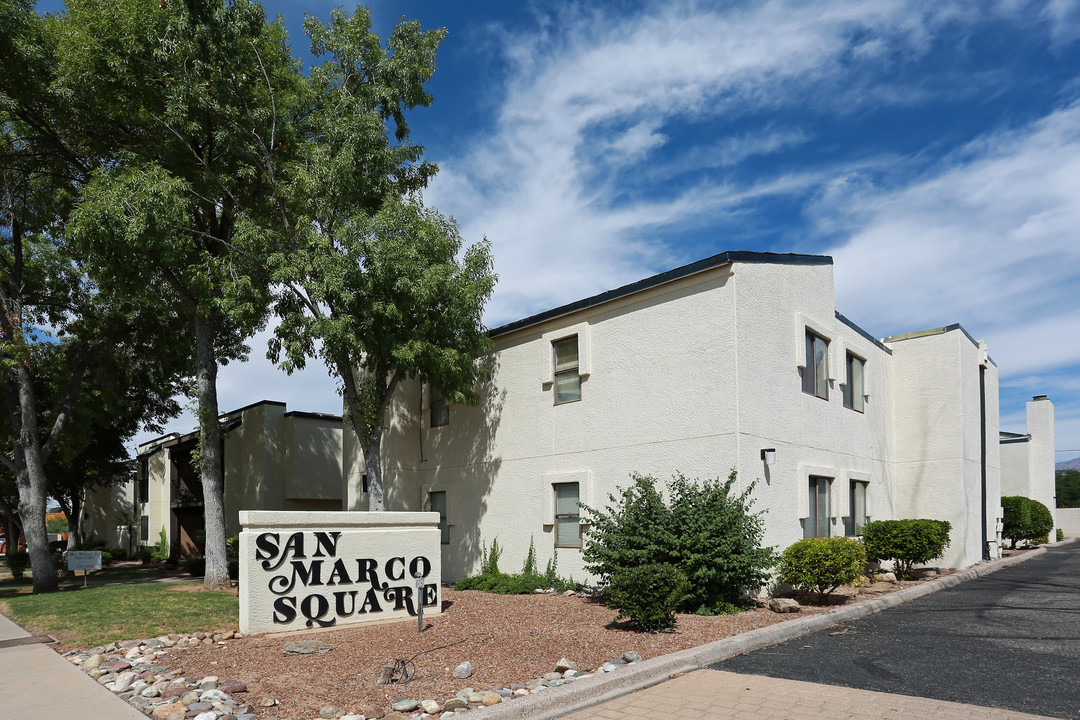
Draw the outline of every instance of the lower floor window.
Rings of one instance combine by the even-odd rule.
[[[149,542],[149,517],[143,514],[140,518],[140,542],[145,543]]]
[[[831,478],[811,476],[809,480],[808,496],[809,504],[809,514],[805,522],[804,537],[827,537],[831,534],[829,526],[831,513],[829,493]]]
[[[561,483],[554,485],[555,495],[555,519],[556,547],[582,547],[579,502],[579,483]]]
[[[850,536],[856,536],[861,534],[863,526],[867,521],[866,508],[866,496],[868,483],[852,480],[849,489],[850,515],[844,518],[845,524],[845,535]]]
[[[440,539],[441,544],[446,545],[450,544],[446,507],[446,491],[429,492],[430,508],[431,512],[438,512],[440,517],[439,521]]]

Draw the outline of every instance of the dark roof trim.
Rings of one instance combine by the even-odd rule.
[[[592,307],[734,262],[783,264],[832,265],[831,256],[741,251],[727,251],[644,279],[639,281],[494,328],[487,333],[491,337],[496,337],[558,317]]]
[[[883,343],[853,322],[838,311],[834,311],[836,318],[881,349],[891,356],[892,350]]]
[[[287,403],[279,401],[273,401],[264,399],[229,411],[221,414],[221,417],[224,417],[243,412],[261,405],[265,405],[285,407]]]
[[[1031,435],[1029,434],[1011,433],[1013,432],[999,431],[999,443],[1004,444],[1025,443],[1031,441]]]
[[[311,419],[319,419],[339,422],[343,421],[343,417],[327,413],[299,411],[289,411],[284,413],[284,417],[295,417]]]

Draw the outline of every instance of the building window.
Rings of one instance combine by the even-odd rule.
[[[149,543],[149,517],[143,514],[140,518],[140,543]]]
[[[555,517],[556,547],[582,547],[579,504],[579,483],[562,483],[554,485],[555,497]]]
[[[430,387],[430,428],[445,426],[449,424],[449,407],[446,400],[434,386]]]
[[[367,494],[369,491],[369,487],[368,478],[367,474],[362,474],[361,481],[361,489],[362,493]]]
[[[864,372],[865,360],[848,353],[846,357],[846,383],[843,390],[843,399],[844,407],[860,412],[864,412]]]
[[[137,496],[134,501],[137,503],[144,503],[148,501],[149,476],[148,459],[143,458],[138,463],[138,479]]]
[[[555,404],[577,401],[581,399],[581,381],[579,368],[578,335],[569,337],[553,342]]]
[[[850,496],[850,506],[851,512],[850,516],[844,518],[846,536],[856,536],[861,534],[863,526],[867,521],[866,512],[866,496],[868,483],[854,480],[850,482],[849,492]]]
[[[429,492],[429,504],[431,512],[438,512],[440,517],[439,521],[440,539],[441,544],[445,545],[449,545],[450,541],[449,536],[449,528],[447,519],[446,502],[446,491]]]
[[[830,509],[830,478],[811,476],[809,480],[809,515],[805,522],[804,537],[829,537]]]
[[[806,334],[806,361],[802,377],[802,388],[804,392],[828,400],[828,341],[807,329]]]

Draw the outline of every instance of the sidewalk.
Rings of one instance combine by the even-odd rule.
[[[103,688],[44,643],[0,648],[0,716],[6,720],[27,720],[31,718],[76,717],[86,720],[146,720],[141,713]],[[0,641],[29,637],[28,633],[6,617],[0,615]]]
[[[1034,720],[1043,717],[994,708],[981,707],[924,698],[905,696],[706,669],[688,673],[675,679],[563,716],[563,720],[693,720],[708,718],[720,720],[923,720],[930,718],[937,720]]]

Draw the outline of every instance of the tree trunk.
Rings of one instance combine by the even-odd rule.
[[[368,429],[368,446],[364,454],[369,494],[369,511],[385,511],[385,505],[381,467],[381,439],[382,431],[381,427]]]
[[[19,493],[19,512],[23,527],[32,568],[34,593],[53,592],[59,589],[57,577],[49,549],[45,519],[46,507],[46,478],[40,444],[35,399],[29,369],[23,365],[14,370],[19,399],[18,442],[23,461],[19,465],[16,475],[16,480]]]
[[[72,491],[71,503],[68,512],[68,523],[69,529],[66,550],[71,551],[76,549],[77,541],[81,524],[81,517],[82,505],[81,490],[76,489]]]
[[[212,590],[230,588],[226,547],[225,513],[223,497],[222,448],[222,435],[220,426],[216,384],[217,364],[214,346],[214,314],[206,317],[195,311],[196,354],[196,377],[200,434],[200,467],[204,501],[205,559],[204,588]]]

